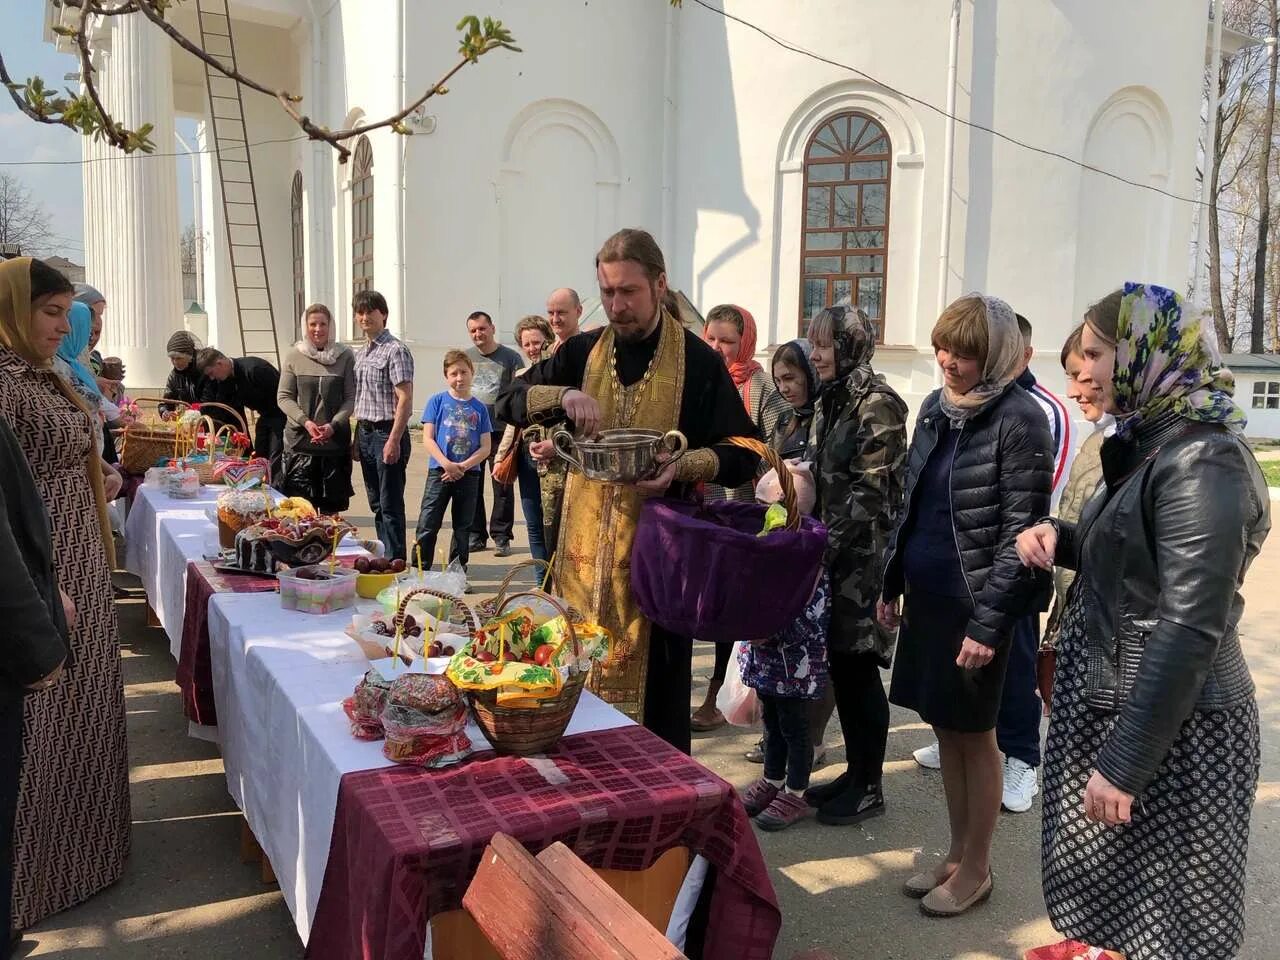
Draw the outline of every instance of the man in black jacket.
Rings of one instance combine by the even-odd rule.
[[[202,375],[221,385],[219,400],[238,410],[251,409],[257,413],[258,418],[253,440],[254,452],[270,461],[272,478],[279,476],[283,448],[283,433],[287,418],[278,406],[277,396],[280,373],[277,368],[267,361],[257,357],[229,358],[216,349],[209,347],[199,351],[196,362],[197,368]]]
[[[4,654],[0,671],[0,865],[0,906],[6,921],[6,935],[0,943],[0,955],[8,957],[15,943],[11,925],[12,872],[12,840],[22,760],[23,734],[23,698],[26,692],[47,690],[58,679],[67,658],[69,622],[74,624],[74,608],[56,584],[48,515],[18,441],[7,422],[0,417],[0,536],[0,568],[8,572],[8,584],[0,593],[0,640]]]

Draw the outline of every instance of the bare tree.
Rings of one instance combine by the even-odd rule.
[[[37,122],[61,125],[112,144],[124,152],[154,152],[153,125],[145,123],[132,130],[114,120],[100,98],[93,64],[94,44],[93,27],[100,19],[121,16],[144,16],[179,46],[216,71],[257,93],[273,97],[310,139],[330,143],[344,163],[351,152],[345,143],[361,133],[385,127],[405,136],[413,132],[403,121],[432,97],[448,94],[447,84],[463,67],[477,62],[481,56],[498,49],[520,52],[510,31],[498,20],[467,15],[456,26],[461,36],[457,60],[431,87],[401,110],[385,118],[348,129],[332,130],[301,112],[302,96],[282,88],[274,88],[249,77],[206,50],[171,24],[165,15],[182,0],[53,0],[64,13],[54,24],[53,32],[70,40],[79,58],[84,92],[59,94],[38,76],[21,83],[12,79],[0,53],[0,78],[19,110]]]
[[[181,271],[182,275],[184,300],[203,301],[203,292],[201,288],[201,261],[203,254],[203,236],[198,232],[193,224],[189,224],[184,227],[179,240]]]
[[[1269,22],[1269,77],[1266,94],[1266,106],[1263,120],[1260,153],[1258,166],[1259,174],[1259,214],[1255,260],[1253,294],[1250,318],[1250,351],[1256,353],[1264,352],[1266,272],[1268,237],[1270,218],[1270,159],[1275,116],[1277,71],[1278,62],[1276,37],[1280,30],[1280,0],[1271,0]]]
[[[27,252],[44,249],[54,237],[50,228],[48,215],[42,204],[32,196],[19,179],[6,173],[0,173],[0,243],[17,245]]]

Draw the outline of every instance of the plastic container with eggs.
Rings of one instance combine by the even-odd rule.
[[[278,572],[281,604],[283,609],[315,614],[325,614],[349,608],[354,605],[356,594],[356,573],[352,570],[338,565],[316,564]]]

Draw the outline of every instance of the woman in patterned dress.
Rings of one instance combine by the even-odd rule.
[[[91,417],[72,387],[51,371],[51,362],[67,326],[73,288],[66,278],[40,261],[20,258],[0,263],[0,411],[18,437],[52,521],[56,578],[73,602],[79,619],[70,636],[70,652],[64,677],[49,694],[25,701],[23,765],[14,840],[14,927],[19,930],[83,901],[120,878],[130,842],[130,816],[124,704],[116,618],[110,576],[114,560],[100,460],[93,445]]]
[[[1245,416],[1232,399],[1233,379],[1222,364],[1211,332],[1171,289],[1131,283],[1090,308],[1083,333],[1080,380],[1098,391],[1102,406],[1118,419],[1102,450],[1104,484],[1084,508],[1078,523],[1041,522],[1018,536],[1018,554],[1026,565],[1050,569],[1056,563],[1078,570],[1061,627],[1045,760],[1042,849],[1044,895],[1053,926],[1072,941],[1029,952],[1034,960],[1079,954],[1081,944],[1120,952],[1129,960],[1224,960],[1236,956],[1243,939],[1245,867],[1250,819],[1259,768],[1259,721],[1252,683],[1237,633],[1243,607],[1239,586],[1270,529],[1269,501],[1261,471],[1241,435]]]

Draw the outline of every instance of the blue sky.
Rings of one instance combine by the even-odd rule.
[[[18,178],[47,211],[53,231],[60,238],[53,249],[33,252],[62,255],[79,263],[84,263],[80,136],[65,128],[35,123],[20,113],[5,91],[0,88],[0,172]],[[53,85],[65,86],[64,75],[78,70],[77,58],[59,53],[43,40],[44,0],[3,0],[0,4],[0,46],[11,76],[20,81],[37,74]],[[177,159],[179,180],[179,214],[182,225],[191,221],[190,162]],[[158,152],[177,153],[177,145],[156,143]],[[180,121],[179,126],[185,137],[194,125],[189,121]]]

